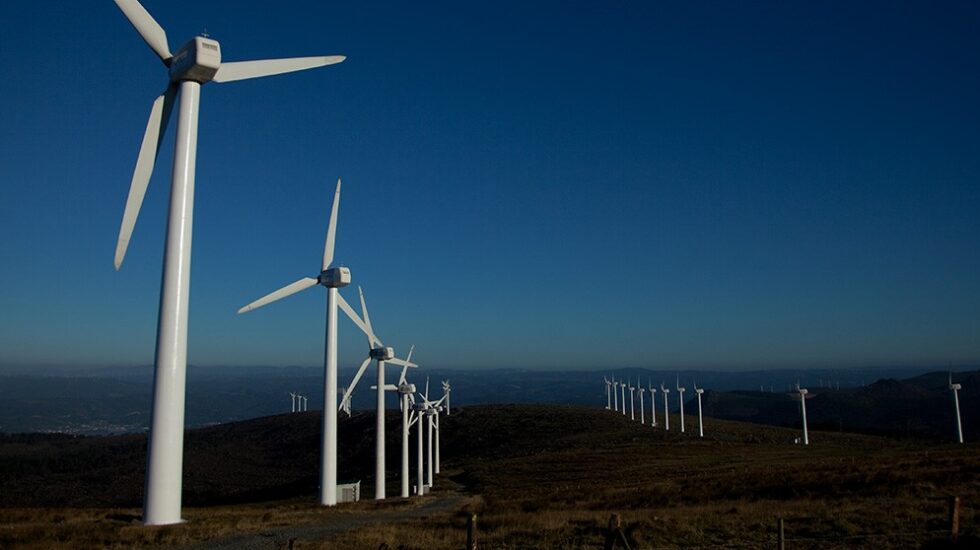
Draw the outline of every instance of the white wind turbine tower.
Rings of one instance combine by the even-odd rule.
[[[297,402],[296,404],[297,399],[297,395],[298,394],[291,392],[290,393],[292,400],[292,404],[291,413],[295,413],[296,412],[296,408]]]
[[[377,382],[375,386],[377,406],[376,431],[376,463],[375,500],[383,500],[386,496],[385,473],[385,395],[385,374],[384,369],[386,364],[402,366],[415,366],[409,362],[396,358],[392,347],[386,347],[374,333],[364,298],[362,288],[358,288],[361,304],[363,322],[359,319],[353,311],[347,312],[366,335],[369,342],[369,353],[360,366],[348,389],[348,395],[343,396],[347,400],[349,393],[353,391],[372,359],[377,362]]]
[[[409,443],[411,419],[410,418],[411,409],[414,404],[414,394],[416,390],[415,385],[408,383],[406,377],[408,365],[402,367],[397,390],[399,394],[402,416],[402,453],[401,476],[401,496],[405,498],[409,497]],[[411,364],[411,359],[414,349],[414,344],[406,357],[406,362]]]
[[[612,381],[612,386],[613,402],[614,406],[613,411],[618,412],[619,410],[619,388],[620,382],[616,381],[614,375]]]
[[[608,378],[604,377],[604,381],[606,389],[607,403],[606,410],[611,410],[612,406],[611,387],[612,383]]]
[[[963,438],[958,393],[961,389],[962,385],[958,383],[954,384],[952,381],[951,373],[950,371],[949,376],[948,388],[953,392],[956,418],[956,425],[958,442],[962,444],[964,442]]]
[[[796,390],[799,395],[793,396],[800,401],[801,409],[803,432],[803,445],[809,445],[808,436],[808,429],[807,424],[806,409],[805,405],[806,399],[811,398],[808,394],[808,390],[800,387],[799,383],[796,383]]]
[[[631,378],[628,381],[628,388],[630,392],[630,416],[632,421],[635,421],[634,397],[635,387],[633,384]]]
[[[645,389],[638,380],[637,384],[638,388],[639,398],[640,402],[641,420],[641,425],[645,424],[645,412],[644,399]]]
[[[651,398],[651,427],[657,427],[656,410],[656,400],[655,396],[657,389],[653,385],[649,378],[648,381],[648,388],[650,392]]]
[[[421,496],[425,493],[425,486],[423,476],[424,461],[423,454],[423,441],[422,420],[425,410],[425,406],[416,404],[413,408],[410,421],[410,427],[415,424],[417,433],[417,478],[416,495]]]
[[[680,405],[680,432],[685,433],[684,403],[683,395],[686,390],[684,387],[679,386],[679,375],[676,382],[676,391],[677,389]]]
[[[694,390],[696,394],[697,400],[698,409],[699,429],[699,437],[703,437],[703,427],[702,404],[702,395],[704,392],[704,388],[698,388],[695,381],[694,384]]]
[[[665,431],[669,431],[669,406],[668,395],[670,390],[666,388],[662,382],[660,388],[664,398],[664,419]]]
[[[206,37],[194,37],[175,54],[171,54],[165,31],[137,0],[116,0],[116,4],[168,70],[168,86],[153,103],[138,156],[120,228],[114,260],[116,270],[122,265],[155,162],[160,143],[175,103],[179,101],[178,115],[158,321],[151,420],[149,430],[143,521],[145,525],[163,525],[181,522],[182,468],[187,337],[193,209],[200,87],[210,81],[221,83],[267,76],[323,66],[344,61],[344,56],[328,56],[222,63],[219,42]]]
[[[620,381],[621,394],[622,400],[621,398],[622,406],[622,413],[624,417],[626,414],[625,405],[626,401],[625,398],[625,394],[627,386],[628,385],[621,382]]]
[[[450,384],[448,380],[443,380],[442,383],[444,394],[446,406],[446,414],[447,416],[451,415],[450,402],[450,398],[451,388]]]
[[[338,179],[327,230],[320,274],[316,278],[308,277],[301,279],[263,297],[239,309],[239,314],[248,312],[311,287],[321,285],[327,289],[324,365],[324,408],[321,438],[320,484],[319,504],[331,506],[336,504],[337,454],[337,409],[336,405],[337,383],[337,305],[341,307],[359,327],[362,323],[337,290],[351,282],[351,271],[346,267],[330,267],[334,254],[337,218],[342,182]]]
[[[308,396],[304,396],[302,397],[303,401],[303,411],[306,412],[308,411]]]

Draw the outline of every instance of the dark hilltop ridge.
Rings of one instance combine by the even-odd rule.
[[[894,437],[949,441],[956,439],[953,393],[948,389],[948,372],[933,372],[903,380],[883,379],[859,388],[808,387],[812,399],[807,399],[807,416],[809,429],[884,435]],[[722,392],[706,391],[703,397],[704,414],[711,417],[787,427],[801,427],[798,401],[793,400],[790,392],[774,392],[742,391]],[[953,373],[953,382],[963,384],[959,393],[964,441],[980,441],[980,371]]]

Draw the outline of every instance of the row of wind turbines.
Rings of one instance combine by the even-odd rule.
[[[292,399],[291,409],[291,413],[304,412],[308,410],[308,397],[294,392],[289,393]]]
[[[629,390],[629,414],[631,422],[636,420],[635,397],[638,393],[640,405],[640,423],[646,425],[644,396],[646,392],[650,392],[651,427],[657,428],[658,424],[656,412],[656,395],[657,389],[649,378],[646,388],[637,379],[636,386],[631,377],[625,382],[616,379],[614,375],[609,378],[604,378],[607,400],[606,409],[626,415],[626,391]],[[670,389],[661,381],[660,390],[663,400],[664,430],[670,431],[669,402]],[[680,385],[678,376],[675,386],[679,400],[680,414],[680,432],[685,434],[684,395],[686,388]],[[704,388],[699,388],[695,381],[694,390],[697,399],[698,413],[698,425],[699,437],[704,437],[704,430],[701,399],[704,392]]]
[[[115,250],[114,266],[118,270],[122,265],[156,160],[162,138],[175,105],[179,104],[163,267],[154,367],[154,384],[149,433],[143,521],[146,526],[181,523],[182,474],[187,342],[194,195],[200,87],[209,82],[223,83],[316,68],[343,62],[346,57],[339,55],[222,63],[220,43],[206,36],[194,37],[174,54],[170,50],[166,32],[137,0],[115,0],[118,7],[168,71],[168,86],[153,102],[134,171]],[[355,312],[337,290],[352,283],[349,268],[332,266],[341,183],[338,179],[318,276],[302,278],[241,308],[238,313],[251,311],[316,285],[327,289],[327,300],[323,384],[324,404],[321,441],[319,504],[331,506],[337,503],[337,410],[350,411],[350,395],[372,360],[376,363],[378,415],[376,431],[376,498],[385,498],[384,391],[398,391],[403,417],[402,497],[408,497],[408,427],[418,426],[420,444],[422,419],[428,420],[430,456],[428,485],[432,484],[433,463],[431,450],[433,430],[438,435],[440,411],[448,409],[449,383],[444,381],[444,397],[433,402],[428,396],[428,386],[416,401],[415,385],[407,383],[406,370],[418,366],[407,359],[396,358],[392,347],[384,345],[372,328],[363,293],[359,288],[361,316]],[[337,406],[337,311],[338,306],[368,338],[368,353]],[[385,365],[402,366],[398,385],[385,383]],[[296,412],[300,398],[302,410],[306,410],[306,397],[293,395],[292,411]],[[436,436],[434,471],[439,472],[439,440]],[[419,494],[423,494],[421,450],[419,451]]]
[[[636,421],[634,394],[639,393],[640,409],[640,423],[645,425],[644,404],[644,393],[649,390],[651,397],[651,427],[657,427],[655,395],[657,390],[649,380],[646,389],[638,383],[635,387],[632,378],[624,382],[613,377],[604,378],[607,400],[606,409],[626,414],[626,391],[629,390],[630,421]],[[809,445],[809,437],[805,402],[815,396],[797,382],[795,386],[795,392],[790,395],[800,403],[800,410],[802,422],[802,439],[797,440],[804,445]],[[962,388],[962,384],[952,382],[951,372],[948,379],[948,389],[953,393],[955,412],[955,425],[958,444],[963,442],[963,436],[958,393]],[[684,400],[683,395],[686,389],[679,384],[679,376],[675,387],[679,400],[680,432],[685,432]],[[700,437],[704,436],[703,426],[702,401],[703,388],[698,388],[695,382],[694,389],[697,397],[699,432]],[[665,431],[669,431],[669,408],[668,395],[670,391],[661,381],[660,390],[663,397]]]

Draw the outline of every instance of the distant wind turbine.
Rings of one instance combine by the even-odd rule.
[[[641,419],[641,425],[645,425],[645,416],[644,395],[646,390],[639,381],[637,383],[638,389],[640,403]]]
[[[665,431],[669,431],[669,406],[668,395],[670,390],[664,386],[663,381],[660,388],[664,398],[664,421]]]
[[[446,415],[449,416],[451,415],[450,401],[451,387],[449,380],[443,380],[442,383],[444,394],[446,406]]]
[[[655,395],[658,390],[652,385],[652,381],[648,378],[648,388],[650,392],[651,398],[651,427],[657,427],[656,410],[656,399]]]
[[[704,392],[704,388],[698,388],[695,380],[694,385],[694,390],[696,394],[697,399],[698,411],[699,433],[699,437],[703,438],[704,432],[703,427],[702,404],[702,395]]]
[[[677,389],[680,405],[680,429],[681,433],[685,433],[684,403],[684,399],[683,396],[686,388],[679,386],[679,375],[676,382],[676,391]]]
[[[630,420],[635,421],[634,396],[635,391],[636,387],[633,384],[631,378],[628,381],[628,387],[630,394]]]
[[[619,387],[620,383],[616,380],[613,374],[612,385],[612,389],[613,399],[614,409],[613,407],[614,412],[619,412]]]
[[[295,413],[297,408],[297,394],[292,392],[290,392],[291,398],[292,398],[291,409],[291,413]]]
[[[953,392],[955,408],[956,421],[957,439],[960,444],[964,443],[961,421],[959,401],[958,396],[958,391],[962,389],[962,385],[958,383],[954,384],[952,381],[951,371],[949,377],[948,388]]]
[[[622,407],[622,415],[625,416],[626,414],[626,409],[625,405],[626,403],[625,394],[627,386],[627,385],[621,382],[620,383],[622,400],[621,401],[623,406]]]
[[[803,445],[809,445],[806,410],[805,403],[807,399],[812,397],[808,395],[808,389],[800,387],[799,382],[796,385],[797,396],[793,396],[800,401],[803,432]]]

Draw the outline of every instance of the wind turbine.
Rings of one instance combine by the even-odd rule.
[[[296,408],[297,394],[292,392],[290,392],[290,393],[292,400],[292,404],[291,413],[295,413],[296,412]]]
[[[375,500],[381,500],[386,497],[385,474],[385,411],[384,392],[386,388],[385,383],[385,365],[389,364],[401,366],[416,366],[409,362],[396,358],[392,347],[386,347],[374,333],[364,298],[362,288],[358,288],[363,318],[363,322],[357,323],[366,336],[369,342],[369,354],[361,364],[344,397],[346,399],[356,386],[372,359],[377,362],[377,374],[376,393],[377,407],[376,430],[376,463]],[[357,317],[352,310],[349,315]]]
[[[399,404],[402,415],[402,446],[401,469],[401,496],[405,498],[409,497],[409,435],[411,406],[414,402],[415,385],[407,383],[406,374],[409,366],[416,366],[410,362],[414,349],[413,344],[406,358],[406,363],[403,367],[397,385],[387,385],[384,389],[397,391],[399,395]],[[377,389],[373,385],[371,389]]]
[[[357,325],[363,324],[337,290],[351,283],[351,273],[347,267],[330,267],[334,256],[337,217],[340,198],[341,182],[338,178],[327,230],[320,274],[316,277],[306,277],[277,290],[239,309],[238,314],[246,313],[311,287],[319,285],[326,288],[327,294],[324,363],[324,410],[321,437],[320,486],[319,501],[321,505],[331,506],[336,504],[337,458],[337,306],[339,305]]]
[[[611,391],[611,387],[612,383],[607,377],[603,377],[606,388],[607,402],[606,410],[610,410],[612,408]]]
[[[399,394],[402,414],[402,453],[401,476],[401,496],[405,498],[409,497],[409,443],[411,419],[410,420],[411,405],[414,405],[414,394],[416,390],[415,385],[408,383],[406,377],[408,365],[402,367],[397,390]],[[411,363],[411,359],[414,349],[413,344],[406,358],[406,363]]]
[[[619,388],[620,382],[616,381],[613,374],[612,385],[612,390],[614,407],[613,411],[618,412],[619,410]]]
[[[626,415],[625,404],[626,402],[625,397],[625,393],[627,385],[627,384],[620,382],[620,386],[622,395],[622,413],[624,417]]]
[[[676,391],[677,389],[680,405],[680,429],[681,433],[685,433],[684,403],[683,395],[686,390],[684,387],[679,386],[679,375],[676,382]]]
[[[644,395],[646,390],[638,381],[637,383],[640,403],[641,419],[641,425],[645,424],[645,420]]]
[[[423,441],[422,420],[425,409],[424,405],[414,405],[410,425],[416,425],[417,437],[417,480],[416,495],[423,496],[425,492],[424,488],[423,469],[424,465],[423,450]]]
[[[670,390],[666,388],[662,381],[660,390],[664,398],[664,417],[665,431],[669,431],[669,408],[668,395]]]
[[[630,392],[630,416],[632,421],[635,421],[634,398],[635,386],[634,387],[632,381],[630,378],[628,381],[628,388]]]
[[[951,373],[950,371],[949,376],[948,388],[953,392],[956,417],[957,438],[959,443],[963,444],[963,435],[961,423],[960,411],[958,395],[958,391],[962,389],[962,385],[958,383],[954,384],[952,381]]]
[[[303,396],[303,411],[306,412],[308,411],[308,396]]]
[[[428,456],[427,471],[428,486],[433,486],[433,471],[434,467],[433,452],[433,432],[436,428],[435,424],[438,413],[441,408],[442,401],[445,397],[435,402],[429,401],[428,394],[429,381],[427,377],[426,381],[425,392],[422,397],[423,401],[423,411],[428,421],[427,426],[428,435],[427,440],[427,452]]]
[[[656,412],[656,400],[655,395],[657,390],[652,384],[652,383],[648,377],[648,388],[650,392],[651,396],[651,411],[652,415],[651,426],[656,427],[657,425]]]
[[[343,62],[344,56],[328,56],[221,63],[220,43],[207,37],[194,37],[175,54],[171,54],[165,31],[137,0],[115,0],[118,7],[168,70],[168,86],[153,102],[132,178],[115,252],[114,264],[117,271],[122,265],[154,166],[160,143],[175,103],[179,102],[178,116],[157,331],[151,423],[149,429],[143,521],[145,525],[163,525],[181,522],[182,473],[187,336],[195,175],[200,87],[210,81],[221,83],[297,71]]]
[[[694,385],[694,390],[696,394],[697,400],[698,409],[699,429],[699,437],[703,437],[703,427],[702,404],[702,395],[704,392],[704,388],[698,388],[695,380]]]
[[[450,402],[450,398],[451,388],[450,384],[448,380],[443,380],[442,385],[444,393],[446,405],[446,414],[447,416],[451,415]]]
[[[804,445],[809,445],[808,436],[808,432],[806,412],[805,402],[809,397],[807,388],[801,388],[797,381],[796,388],[798,395],[793,397],[799,399],[801,405],[801,409],[803,432],[803,441]]]

